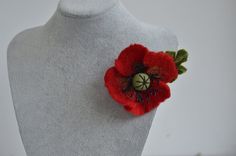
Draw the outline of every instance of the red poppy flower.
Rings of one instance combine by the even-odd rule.
[[[167,53],[161,52],[151,52],[145,47],[141,45],[137,44],[133,44],[123,50],[115,61],[115,65],[107,70],[104,78],[105,84],[112,98],[120,104],[129,112],[134,115],[142,115],[150,111],[159,106],[159,104],[165,100],[170,97],[170,89],[166,83],[171,82],[176,79],[178,75],[178,71],[173,57]]]

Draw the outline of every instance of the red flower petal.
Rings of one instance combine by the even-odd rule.
[[[107,70],[104,78],[105,84],[109,92],[109,93],[113,99],[119,103],[124,106],[130,107],[134,107],[132,106],[136,105],[136,101],[135,94],[134,90],[132,90],[128,92],[124,92],[123,90],[126,86],[127,88],[127,78],[123,77],[117,70],[115,67],[112,67]]]
[[[152,84],[152,88],[153,88],[157,89],[157,93],[156,96],[151,96],[150,99],[150,103],[148,104],[154,105],[152,104],[157,105],[154,103],[159,102],[163,102],[171,96],[171,94],[169,86],[165,83],[160,81],[159,83],[155,82]]]
[[[144,65],[148,67],[148,68],[147,72],[153,74],[158,74],[160,77],[161,81],[166,82],[171,82],[176,79],[178,75],[178,71],[177,70],[176,65],[173,58],[169,55],[163,52],[157,52],[159,53],[152,52],[150,52],[146,54],[144,58]]]
[[[125,106],[124,108],[129,112],[132,114],[137,116],[142,115],[151,111],[159,106],[161,102],[165,101],[166,99],[170,97],[170,88],[164,82],[161,82],[157,83],[153,83],[152,88],[153,89],[157,89],[157,94],[155,95],[150,95],[150,97],[149,101],[142,104],[143,103],[136,103],[136,105],[131,107],[129,106]],[[146,93],[144,92],[144,94],[148,94]],[[145,97],[145,96],[146,95],[142,96]]]
[[[134,45],[131,45],[122,51],[118,57],[115,61],[115,66],[118,71],[124,76],[129,76],[133,74],[134,72],[135,65],[144,63],[143,62],[143,59],[145,55],[148,51],[149,50],[145,47],[141,45],[137,44],[132,44]]]

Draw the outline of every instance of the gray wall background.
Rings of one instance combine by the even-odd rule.
[[[184,48],[188,49],[190,53],[190,57],[189,61],[186,65],[189,69],[188,73],[181,77],[171,86],[172,90],[172,98],[163,104],[158,110],[146,144],[143,152],[143,156],[170,155],[207,155],[236,155],[236,94],[235,90],[236,86],[236,15],[236,0],[128,0],[122,0],[128,9],[138,18],[143,21],[151,24],[164,26],[168,27],[174,31],[178,37],[180,48]],[[42,0],[38,1],[26,0],[0,0],[0,156],[25,156],[25,154],[19,134],[14,112],[10,91],[7,70],[6,52],[8,43],[15,35],[24,29],[44,24],[54,12],[57,6],[58,0]]]

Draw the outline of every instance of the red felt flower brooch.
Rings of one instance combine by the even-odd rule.
[[[142,115],[158,107],[160,103],[164,101],[170,97],[170,89],[167,83],[173,82],[179,76],[177,75],[184,73],[187,69],[181,64],[187,61],[188,53],[183,49],[176,52],[175,51],[159,52],[154,52],[150,51],[145,47],[139,44],[133,44],[121,51],[118,57],[115,61],[115,65],[107,70],[104,77],[105,84],[112,98],[124,107],[124,109],[132,114],[137,116]]]

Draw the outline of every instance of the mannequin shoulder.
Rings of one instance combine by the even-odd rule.
[[[8,57],[15,55],[14,56],[20,55],[19,56],[23,55],[25,51],[24,49],[28,47],[38,46],[36,45],[38,45],[37,41],[39,40],[39,35],[41,31],[41,27],[34,27],[36,28],[31,28],[23,31],[17,34],[10,42],[8,46],[7,53]]]
[[[178,40],[176,36],[170,29],[163,27],[158,27],[151,25],[147,24],[143,24],[144,28],[146,29],[147,33],[150,37],[152,41],[156,41],[156,43],[158,47],[159,50],[177,50],[178,48]]]

